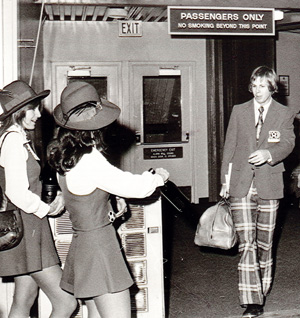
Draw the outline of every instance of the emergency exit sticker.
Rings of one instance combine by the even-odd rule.
[[[183,148],[181,147],[157,147],[153,148],[144,148],[144,160],[151,159],[168,159],[183,158]]]
[[[128,37],[137,37],[142,36],[142,26],[141,21],[133,21],[127,20],[129,21],[118,21],[119,23],[119,36]]]

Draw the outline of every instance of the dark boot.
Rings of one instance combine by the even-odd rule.
[[[254,304],[251,304],[247,305],[246,309],[243,314],[242,318],[246,318],[257,317],[263,314],[264,310],[263,309],[263,305]]]

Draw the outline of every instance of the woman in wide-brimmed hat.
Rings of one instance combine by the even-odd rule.
[[[36,122],[41,115],[39,107],[41,100],[49,95],[50,91],[46,90],[38,94],[25,82],[17,80],[4,87],[0,92],[0,184],[5,196],[4,202],[8,201],[6,209],[16,207],[20,209],[24,227],[24,235],[19,245],[11,249],[0,252],[0,276],[14,276],[15,288],[13,301],[9,317],[29,317],[31,307],[34,302],[40,287],[50,299],[52,306],[52,313],[51,317],[55,318],[69,317],[76,308],[77,302],[75,298],[62,290],[58,285],[62,274],[48,221],[46,215],[56,215],[63,207],[63,199],[58,196],[49,206],[40,199],[41,193],[40,168],[39,159],[27,140],[27,131],[35,129]]]
[[[97,91],[93,86],[85,82],[77,81],[69,84],[62,93],[61,102],[54,110],[54,119],[59,126],[56,138],[50,145],[48,149],[49,164],[59,173],[59,182],[64,198],[66,208],[70,214],[74,234],[64,268],[61,287],[65,290],[86,301],[89,309],[94,305],[102,318],[127,318],[131,316],[129,290],[133,282],[124,260],[111,219],[112,208],[109,199],[111,194],[125,198],[141,198],[149,196],[168,179],[169,173],[163,168],[156,169],[156,175],[147,171],[142,174],[133,174],[129,172],[125,172],[110,164],[103,154],[106,147],[103,141],[103,128],[115,121],[119,117],[120,108],[109,101],[99,98]]]

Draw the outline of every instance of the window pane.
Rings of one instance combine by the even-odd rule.
[[[143,114],[144,136],[144,143],[159,143],[180,142],[182,133],[181,132],[182,121],[181,110],[181,80],[180,76],[148,76],[143,78]]]
[[[77,81],[83,81],[88,83],[94,86],[96,89],[101,99],[102,98],[107,99],[107,77],[75,77],[71,76],[73,77],[68,77],[68,81],[69,83]]]

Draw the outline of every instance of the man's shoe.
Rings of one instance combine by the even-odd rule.
[[[246,318],[257,317],[263,314],[264,310],[263,309],[263,305],[253,304],[249,304],[243,314],[242,318]]]

